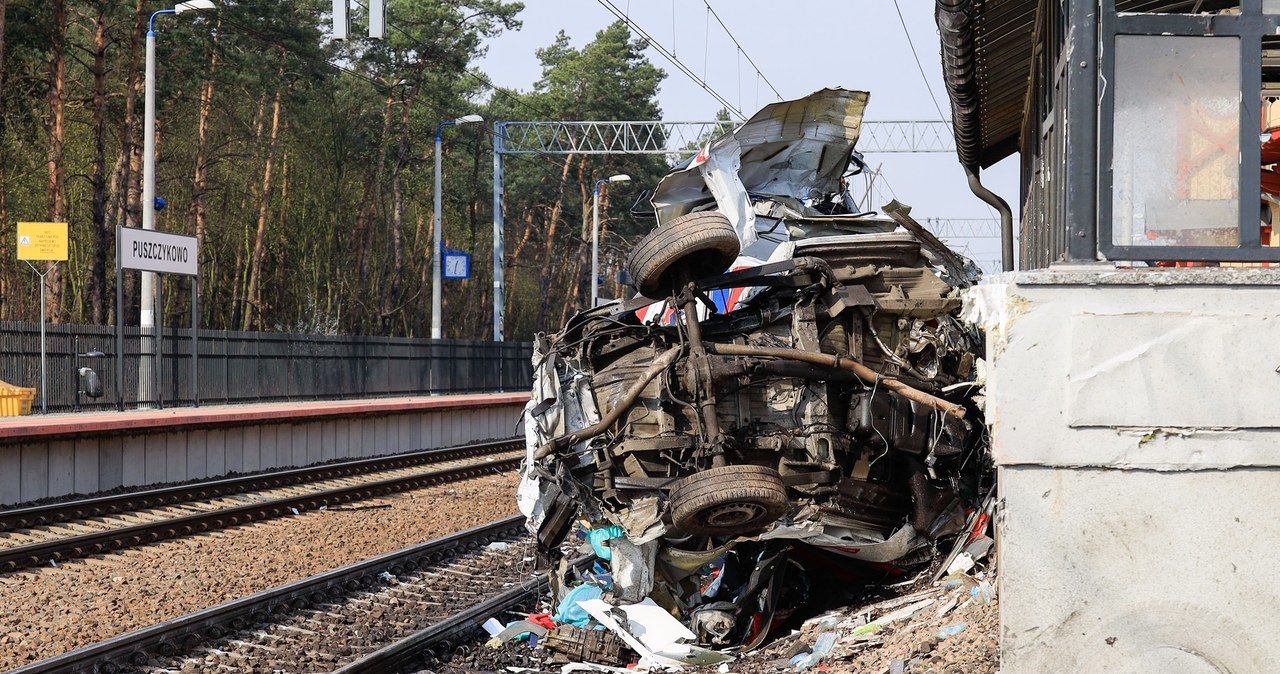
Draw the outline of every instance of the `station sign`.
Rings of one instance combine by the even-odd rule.
[[[121,268],[126,269],[193,276],[198,275],[198,239],[194,237],[128,227],[118,228],[118,259]]]
[[[68,257],[68,225],[64,222],[18,222],[17,227],[17,259],[36,261],[66,261]]]

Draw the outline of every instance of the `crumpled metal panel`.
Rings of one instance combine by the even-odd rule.
[[[741,147],[741,165],[737,174],[746,190],[754,194],[788,197],[803,201],[811,196],[838,192],[840,179],[846,169],[860,133],[863,115],[869,98],[869,92],[838,89],[824,89],[800,99],[775,103],[764,107],[738,129],[713,141],[683,170],[671,173],[659,184],[651,201],[660,223],[703,208],[715,201],[704,180],[702,167],[708,155],[736,141]]]

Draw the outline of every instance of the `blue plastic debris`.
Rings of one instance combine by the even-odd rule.
[[[591,620],[590,614],[576,604],[579,601],[602,598],[602,589],[594,585],[584,584],[571,589],[561,602],[556,613],[551,618],[557,623],[566,623],[578,627],[586,627]]]
[[[592,530],[587,535],[587,539],[598,557],[605,560],[610,560],[612,556],[611,550],[605,543],[608,539],[621,537],[625,535],[625,531],[618,525],[612,525]]]

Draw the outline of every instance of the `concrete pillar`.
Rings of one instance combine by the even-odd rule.
[[[1001,598],[1002,673],[1015,674],[1038,672],[1270,672],[1280,623],[1280,584],[1275,581],[1280,522],[1273,511],[1280,485],[1280,394],[1280,277],[1266,269],[1069,270],[1007,273],[976,289],[968,301],[967,314],[982,324],[988,336],[987,412],[1004,505],[998,527]]]

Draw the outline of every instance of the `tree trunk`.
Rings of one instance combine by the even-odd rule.
[[[555,201],[549,219],[549,225],[544,246],[539,281],[539,288],[540,294],[535,331],[540,332],[545,332],[551,282],[553,271],[551,263],[553,258],[557,230],[563,210],[564,192],[573,159],[573,155],[569,155],[564,163]]]
[[[281,306],[274,307],[277,320],[287,322],[291,310],[298,319],[305,318],[299,308],[288,306],[285,288],[291,289],[296,296],[305,297],[309,295],[309,289],[299,287],[293,288],[288,283],[289,278],[287,266],[289,262],[290,240],[287,220],[290,212],[289,197],[289,154],[286,150],[281,154],[279,188],[280,193],[277,226],[279,235],[278,246],[279,253],[275,262],[276,273],[275,280],[276,293],[284,300]],[[318,324],[313,321],[306,324],[312,326],[311,331]]]
[[[108,252],[112,239],[107,220],[107,190],[108,186],[106,150],[107,126],[105,112],[107,92],[107,2],[98,4],[98,9],[94,22],[93,73],[94,83],[92,108],[94,153],[90,180],[92,188],[91,207],[92,237],[92,257],[87,283],[92,322],[96,325],[103,325],[107,312],[106,285]]]
[[[530,244],[535,227],[534,221],[535,217],[534,210],[525,210],[521,218],[523,229],[519,243],[515,247],[512,253],[503,259],[504,273],[504,305],[503,310],[504,322],[509,326],[515,326],[518,319],[516,315],[516,294],[511,290],[516,287],[516,278],[514,273],[517,269],[517,261],[524,259],[523,255],[526,248]],[[503,328],[507,334],[514,334],[514,330],[509,328]]]
[[[352,326],[357,334],[363,334],[367,326],[370,305],[369,292],[373,263],[373,244],[376,239],[374,223],[379,211],[378,206],[381,199],[381,180],[387,152],[390,128],[395,102],[395,92],[392,86],[385,101],[382,127],[378,143],[377,161],[368,168],[353,235],[353,245],[356,251],[356,266],[357,274],[356,293],[351,303],[354,313],[351,318]]]
[[[568,276],[561,287],[573,289],[564,299],[565,303],[562,309],[560,325],[564,325],[576,309],[589,305],[591,279],[584,281],[584,277],[590,277],[589,267],[590,244],[593,227],[593,219],[591,193],[586,190],[587,183],[583,174],[584,165],[579,165],[579,184],[582,190],[582,225],[576,254],[569,262],[567,269]]]
[[[278,140],[283,89],[283,84],[275,93],[272,111],[272,118],[270,136],[263,173],[262,188],[258,215],[249,273],[249,281],[246,296],[246,309],[242,329],[248,331],[259,326],[262,310],[259,283],[264,254],[266,226],[272,193],[272,172]],[[282,64],[279,75],[283,79],[284,72]]]
[[[417,299],[417,310],[413,312],[408,334],[412,337],[424,335],[429,335],[429,323],[426,319],[429,315],[431,302],[429,293],[422,291],[430,287],[431,276],[430,252],[434,241],[423,241],[426,216],[423,209],[419,209],[417,215],[413,251],[423,251],[419,267],[419,279]],[[431,232],[427,231],[425,235],[431,237]]]
[[[416,89],[401,106],[400,127],[396,161],[392,178],[392,212],[390,232],[391,260],[390,276],[386,283],[381,309],[380,323],[384,334],[391,334],[390,322],[394,313],[402,301],[404,272],[403,239],[403,229],[404,203],[402,185],[402,174],[409,160],[409,130],[411,125],[410,112],[416,99]]]
[[[600,287],[601,294],[616,298],[617,290],[616,277],[606,272],[605,260],[609,257],[605,254],[605,242],[610,231],[611,220],[603,214],[607,212],[606,206],[607,196],[601,198],[600,207],[602,215],[600,221],[599,240],[600,272],[603,277]]]
[[[7,145],[7,122],[6,97],[2,94],[5,90],[5,36],[7,5],[7,0],[0,0],[0,242],[13,240],[8,228],[7,194],[9,189],[7,171],[8,160]],[[0,298],[6,298],[15,296],[9,280],[9,255],[0,254]],[[0,320],[13,320],[11,302],[0,302]]]
[[[219,58],[218,39],[221,27],[221,18],[218,18],[214,28],[212,44],[208,58],[209,64],[204,78],[201,84],[197,117],[197,144],[195,164],[193,172],[191,212],[194,232],[197,239],[198,250],[203,251],[206,243],[206,208],[205,197],[207,176],[209,123],[212,107],[215,77]],[[214,276],[206,273],[206,288],[214,288]]]
[[[112,189],[112,205],[107,211],[106,229],[111,232],[117,224],[121,226],[140,226],[141,211],[137,204],[140,185],[141,148],[137,142],[139,120],[136,109],[137,98],[142,91],[143,85],[139,64],[141,57],[143,35],[148,15],[143,12],[143,0],[135,0],[134,19],[131,35],[123,121],[121,129],[121,153],[113,172]],[[125,278],[124,298],[126,308],[135,304],[136,274],[127,274]],[[114,316],[117,324],[125,321],[123,316]]]
[[[237,212],[243,225],[243,236],[235,248],[236,252],[232,280],[232,296],[230,325],[236,325],[247,319],[249,311],[246,303],[249,265],[247,261],[251,247],[249,220],[245,216],[250,204],[257,196],[257,186],[255,183],[241,193],[241,201]],[[265,114],[268,95],[264,93],[259,99],[254,119],[254,134],[250,148],[260,148],[265,125]]]
[[[526,211],[523,216],[523,230],[520,240],[515,247],[513,251],[504,262],[504,267],[510,269],[513,265],[515,260],[523,259],[522,257],[526,248],[530,242],[535,228],[533,221],[533,215],[532,211]]]
[[[51,0],[50,7],[52,18],[52,41],[49,66],[48,96],[49,110],[48,184],[47,195],[50,221],[57,222],[66,222],[64,162],[64,116],[66,9],[65,0]],[[64,287],[62,271],[63,265],[53,265],[44,279],[48,296],[48,315],[54,323],[61,322],[63,291]]]
[[[192,186],[192,202],[191,209],[194,231],[200,245],[204,245],[206,222],[205,185],[207,177],[209,123],[212,107],[215,78],[219,60],[218,39],[222,21],[219,17],[213,32],[214,36],[208,60],[209,64],[200,88],[197,125],[197,147]]]

